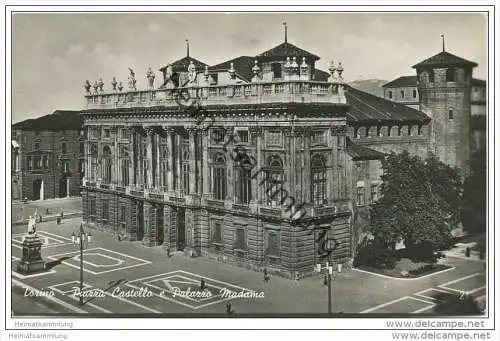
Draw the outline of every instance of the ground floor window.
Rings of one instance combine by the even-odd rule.
[[[222,244],[223,240],[222,235],[222,222],[219,220],[212,220],[212,243],[215,244]]]
[[[119,224],[121,230],[124,230],[121,232],[125,232],[126,228],[126,205],[121,205],[120,207]]]
[[[278,231],[270,230],[268,230],[266,234],[266,254],[268,257],[270,263],[276,263],[279,258],[280,254],[279,245],[279,236]]]
[[[245,227],[247,226],[238,224],[236,225],[235,234],[235,244],[234,248],[237,250],[242,251],[247,249],[246,235],[246,231]]]
[[[102,222],[104,223],[108,223],[109,219],[109,204],[108,200],[103,200],[102,205]]]

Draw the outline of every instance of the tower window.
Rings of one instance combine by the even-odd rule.
[[[449,109],[448,116],[449,119],[453,119],[454,118],[454,114],[453,109]]]
[[[275,79],[281,79],[282,77],[282,71],[281,64],[279,63],[272,63],[272,67],[273,77]]]
[[[391,99],[392,99],[392,91],[388,91],[388,98]]]
[[[404,90],[402,90],[400,91],[401,95],[401,98],[404,98],[405,97],[405,93]]]
[[[429,70],[428,75],[429,73],[429,82],[432,83],[434,82],[434,70]]]
[[[455,81],[456,75],[455,69],[454,68],[450,68],[446,70],[446,80],[447,82],[451,82]]]
[[[413,90],[413,98],[416,98],[417,96],[417,90]]]

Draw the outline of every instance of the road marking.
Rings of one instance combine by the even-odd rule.
[[[388,279],[395,280],[407,281],[418,280],[437,275],[441,274],[448,271],[454,270],[455,268],[454,266],[450,267],[450,268],[435,272],[423,276],[412,278],[399,278],[381,274],[373,272],[355,268],[352,268],[352,270],[359,272],[368,274]]]
[[[49,295],[44,295],[47,299],[52,301],[66,308],[78,313],[87,313],[86,311],[79,308],[73,306],[57,298],[53,297]],[[39,292],[41,296],[42,295],[41,291],[35,288],[21,282],[15,279],[11,279],[13,283],[26,289],[32,290],[35,292]]]
[[[116,271],[119,271],[132,268],[149,264],[153,263],[152,262],[132,256],[117,252],[105,248],[99,247],[88,249],[84,251],[84,255],[86,254],[90,254],[89,251],[95,251],[99,250],[113,253],[121,255],[127,258],[131,258],[135,260],[141,261],[142,263],[135,264],[127,266],[118,267],[115,269],[100,271],[96,272],[86,268],[84,268],[84,271],[90,273],[94,275],[99,275]],[[48,256],[47,258],[54,260],[57,260],[57,257],[67,255],[73,255],[72,259],[79,254],[79,251],[74,251],[70,252],[62,253]],[[72,264],[66,261],[62,261],[61,263],[79,270],[81,266]]]
[[[84,306],[89,306],[94,308],[102,312],[107,313],[113,313],[113,312],[99,306],[90,302],[85,302],[85,299],[84,301]],[[73,295],[69,295],[69,297],[75,301],[78,301],[79,303],[79,298]]]
[[[432,304],[430,305],[425,307],[414,311],[411,313],[414,314],[421,313],[422,312],[432,308],[436,306],[438,304]]]
[[[111,267],[120,265],[124,263],[124,261],[110,256],[105,255],[101,253],[85,253],[85,256],[90,256],[94,255],[95,256],[99,256],[117,261],[115,264],[108,264],[110,265],[102,264],[96,264],[92,262],[88,261],[87,262],[84,258],[83,262],[97,268],[102,267]],[[79,254],[75,256],[72,258],[79,261],[80,260],[80,256]]]
[[[163,295],[159,295],[153,292],[153,295],[159,298],[173,302],[177,304],[179,304],[192,309],[194,310],[197,309],[197,308],[193,306],[186,303],[181,302],[168,297]],[[139,290],[142,289],[138,287],[131,284],[129,283],[131,282],[127,282],[126,285]]]
[[[51,289],[60,293],[64,295],[66,295],[69,293],[74,292],[74,289],[69,290],[67,291],[63,291],[57,288],[57,287],[72,283],[77,284],[75,285],[79,287],[79,282],[75,280],[73,281],[66,282],[62,283],[59,283],[48,287]],[[83,283],[83,289],[91,288],[91,286],[85,283]]]
[[[438,301],[437,299],[431,296],[423,295],[423,293],[430,291],[435,291],[442,292],[447,294],[451,294],[451,293],[445,290],[443,290],[439,288],[428,288],[413,294],[414,295],[429,299],[434,301]]]
[[[161,312],[148,307],[132,301],[112,294],[107,292],[104,292],[106,295],[111,297],[122,301],[138,307],[150,312],[160,314]]]
[[[194,274],[186,271],[180,270],[179,271],[184,273],[187,274],[201,278],[208,279],[211,281],[227,285],[228,286],[233,287],[246,291],[252,292],[256,292],[255,290],[242,287],[229,283],[222,281],[216,280],[207,276],[203,276]]]
[[[53,233],[52,233],[45,231],[39,231],[45,234],[47,234],[58,237],[62,239],[64,239],[72,242],[73,244],[73,240],[70,238],[66,237]]]
[[[439,285],[438,287],[444,288],[449,285],[452,284],[465,280],[471,278],[481,275],[483,273],[478,272],[467,276],[450,281]],[[449,289],[451,288],[446,288]]]
[[[405,300],[409,298],[409,296],[404,296],[397,299],[381,304],[366,310],[359,312],[362,313],[367,313],[392,304]]]

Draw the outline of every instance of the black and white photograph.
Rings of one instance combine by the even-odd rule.
[[[491,2],[480,6],[434,7],[267,8],[125,7],[5,7],[5,180],[5,340],[67,339],[71,329],[80,329],[84,340],[84,330],[138,329],[342,329],[346,340],[350,330],[384,330],[378,340],[418,339],[483,340],[495,339],[495,253],[493,148],[495,79],[495,8]]]

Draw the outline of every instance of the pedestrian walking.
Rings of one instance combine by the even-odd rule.
[[[229,301],[226,305],[226,314],[231,315],[235,312],[232,309],[232,305]]]
[[[270,277],[268,273],[267,267],[266,269],[265,267],[263,273],[264,277],[264,281],[267,282],[269,281]]]

